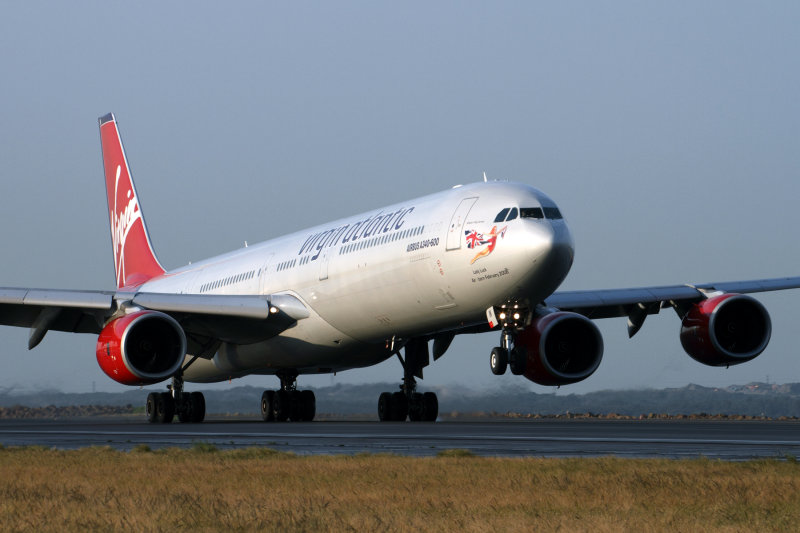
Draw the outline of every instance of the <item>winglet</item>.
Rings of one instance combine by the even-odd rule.
[[[98,119],[100,131],[114,260],[118,288],[140,285],[149,279],[165,272],[155,256],[146,227],[121,140],[114,115],[110,113]]]
[[[108,113],[98,119],[99,125],[99,126],[103,126],[105,123],[110,122],[115,122],[115,118],[113,114],[114,113]]]

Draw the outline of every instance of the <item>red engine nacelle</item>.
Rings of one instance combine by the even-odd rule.
[[[603,351],[603,341],[599,329],[592,321],[579,314],[567,312],[555,312],[533,320],[532,324],[519,333],[515,340],[515,350],[524,349],[526,353],[526,368],[523,375],[533,382],[543,385],[565,385],[581,381],[589,377],[597,368],[601,362]]]
[[[173,375],[183,362],[186,352],[186,338],[182,328],[174,319],[163,313],[152,311],[140,311],[116,319],[106,325],[98,338],[96,350],[97,361],[104,373],[116,381],[126,385],[145,385],[157,383]]]
[[[727,366],[745,362],[757,357],[766,347],[771,337],[771,321],[768,313],[762,304],[749,296],[738,294],[723,294],[705,300],[694,305],[682,321],[680,337],[683,348],[693,359],[710,366]]]

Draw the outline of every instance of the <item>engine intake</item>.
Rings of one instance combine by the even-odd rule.
[[[186,338],[182,328],[175,320],[166,314],[154,311],[141,311],[118,318],[107,324],[100,334],[97,342],[96,353],[98,363],[103,371],[114,380],[125,385],[145,385],[157,383],[172,376],[180,368],[186,353]]]
[[[590,320],[579,314],[559,311],[538,318],[516,336],[515,349],[524,349],[526,353],[526,368],[523,375],[533,382],[543,385],[565,385],[581,381],[589,377],[598,367],[602,359],[603,349],[602,335],[596,325]]]
[[[761,303],[749,296],[738,294],[723,294],[705,300],[694,305],[683,319],[680,336],[682,346],[688,355],[699,362],[711,366],[725,366],[739,364],[753,359],[763,352],[769,342],[771,335],[771,321],[768,313]]]

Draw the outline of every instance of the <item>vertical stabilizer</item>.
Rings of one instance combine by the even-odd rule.
[[[115,269],[118,288],[136,286],[164,272],[155,255],[148,234],[119,133],[115,117],[111,113],[99,118],[101,140]]]

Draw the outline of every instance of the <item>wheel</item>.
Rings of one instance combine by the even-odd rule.
[[[175,411],[175,405],[171,393],[165,392],[158,395],[155,406],[156,408],[156,422],[161,423],[171,423],[173,419]]]
[[[300,416],[299,420],[309,422],[314,420],[316,409],[316,401],[314,392],[310,390],[304,390],[299,393]]]
[[[494,347],[491,352],[490,359],[490,364],[491,370],[494,375],[501,375],[505,374],[508,363],[508,351],[501,347]]]
[[[387,392],[384,392],[379,395],[378,409],[379,421],[391,421],[391,393]]]
[[[411,421],[420,421],[424,419],[423,415],[424,411],[423,399],[423,395],[415,392],[411,396],[409,400],[408,409],[408,416]]]
[[[274,417],[276,421],[283,422],[287,421],[289,419],[291,406],[290,396],[288,391],[280,390],[275,392],[274,397]]]
[[[183,393],[183,408],[178,410],[178,418],[181,423],[197,423],[203,421],[205,414],[205,402],[203,394],[199,392]]]
[[[288,392],[289,402],[289,420],[294,422],[302,420],[302,414],[301,391],[293,390]]]
[[[193,392],[189,394],[189,402],[191,406],[191,411],[190,422],[199,423],[203,421],[205,416],[205,404],[204,395],[200,392]]]
[[[517,375],[521,375],[525,372],[527,364],[526,352],[524,348],[514,346],[509,355],[509,364],[512,374]]]
[[[265,390],[262,395],[261,402],[261,409],[262,419],[267,422],[275,421],[274,410],[274,399],[275,391],[271,390]]]
[[[391,419],[395,421],[405,421],[408,415],[408,399],[404,393],[399,391],[391,394],[391,412],[392,414]]]
[[[147,419],[149,423],[157,423],[157,406],[159,399],[160,393],[153,392],[148,394],[146,402],[146,411]]]
[[[423,412],[422,417],[422,421],[434,422],[438,416],[438,399],[435,393],[431,392],[427,392],[422,395]]]
[[[191,411],[192,407],[189,398],[188,393],[185,393],[183,400],[183,408],[178,410],[177,415],[180,423],[188,423],[192,421],[191,417],[192,415]]]

